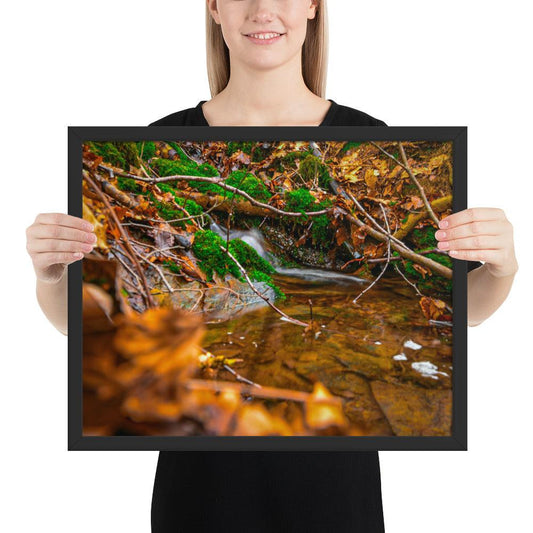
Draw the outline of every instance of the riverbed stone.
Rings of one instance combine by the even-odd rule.
[[[376,400],[385,414],[395,434],[399,436],[450,436],[452,419],[452,391],[448,389],[426,389],[405,384],[394,384],[376,380],[371,382],[371,389]]]

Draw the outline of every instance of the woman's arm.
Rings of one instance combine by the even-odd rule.
[[[467,291],[468,307],[468,326],[477,326],[493,314],[506,299],[510,291],[518,266],[514,248],[513,228],[502,210],[497,208],[470,208],[451,215],[441,220],[435,236],[439,241],[438,248],[449,251],[450,257],[472,261],[486,261],[483,266],[470,271],[468,275]]]
[[[486,262],[483,266],[473,270],[468,273],[468,287],[467,291],[468,307],[467,313],[469,326],[476,326],[480,324],[494,313],[506,299],[510,291],[518,266],[517,264],[515,272],[505,276],[498,277],[491,274]]]
[[[68,335],[68,265],[83,258],[85,253],[89,253],[95,245],[97,239],[93,226],[82,218],[62,213],[42,213],[37,215],[33,224],[26,229],[27,242],[26,247],[31,258],[36,275],[36,292],[39,305],[50,322],[64,335]]]
[[[50,322],[64,335],[68,335],[68,269],[66,269],[60,280],[55,282],[48,282],[37,278],[36,287],[37,300],[42,310]]]

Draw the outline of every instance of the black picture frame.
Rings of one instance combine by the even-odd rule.
[[[452,436],[308,436],[304,438],[295,436],[252,436],[198,436],[190,437],[156,436],[85,436],[82,431],[82,261],[76,261],[68,266],[68,450],[165,450],[198,451],[214,450],[221,451],[345,451],[368,450],[467,450],[467,261],[453,259],[453,317]],[[190,126],[136,127],[86,127],[68,126],[68,214],[82,217],[82,144],[87,141],[152,141],[166,139],[178,141],[244,141],[248,140],[341,141],[449,141],[453,143],[453,213],[467,208],[467,127],[364,127],[342,126],[310,127],[212,127]]]

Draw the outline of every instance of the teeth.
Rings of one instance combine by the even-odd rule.
[[[268,39],[276,37],[280,35],[281,34],[275,33],[270,33],[268,34],[250,34],[249,36],[260,39]]]

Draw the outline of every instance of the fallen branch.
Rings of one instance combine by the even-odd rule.
[[[108,200],[100,189],[89,175],[88,171],[84,171],[83,176],[85,180],[89,183],[106,207],[110,216],[123,239],[127,251],[129,252],[128,257],[135,266],[140,279],[145,291],[144,298],[149,308],[157,307],[151,295],[146,278],[140,264],[137,259],[136,254],[132,247],[127,234],[121,224],[114,210]]]
[[[217,391],[221,391],[228,390],[251,396],[274,399],[303,402],[312,401],[316,401],[311,393],[258,385],[252,386],[229,382],[194,379],[189,379],[184,384],[185,388],[190,389],[205,389]],[[321,402],[334,405],[342,406],[342,400],[338,397],[334,396],[330,398],[321,398]]]
[[[425,257],[411,250],[408,246],[403,243],[399,244],[393,236],[381,227],[379,231],[366,224],[350,212],[340,207],[334,207],[348,218],[349,221],[355,224],[359,227],[363,227],[368,234],[377,240],[383,242],[387,242],[391,237],[391,247],[403,257],[428,268],[434,272],[448,279],[452,279],[453,275],[453,270],[427,257]],[[348,200],[353,200],[336,181],[332,179],[330,183],[334,191]],[[358,201],[356,205],[368,218],[372,218],[373,223],[377,225],[377,223],[366,211]]]
[[[114,169],[115,174],[136,180],[153,184],[179,180],[196,181],[209,183],[217,185],[224,189],[241,196],[248,200],[251,204],[273,212],[283,216],[296,217],[300,217],[305,215],[310,216],[317,216],[328,213],[331,209],[327,209],[318,211],[306,212],[289,212],[278,209],[268,204],[262,203],[255,199],[247,193],[235,187],[226,184],[220,176],[214,177],[191,176],[185,175],[177,175],[154,178],[144,178]],[[109,167],[99,164],[98,167],[109,171]]]
[[[405,170],[408,174],[410,178],[418,189],[420,193],[428,214],[432,218],[438,228],[439,221],[432,209],[426,196],[422,186],[418,181],[411,169],[407,161],[407,159],[402,143],[398,142],[399,147],[401,155],[402,155],[403,163],[399,161],[396,157],[385,150],[383,148],[373,141],[368,141],[393,160]]]

